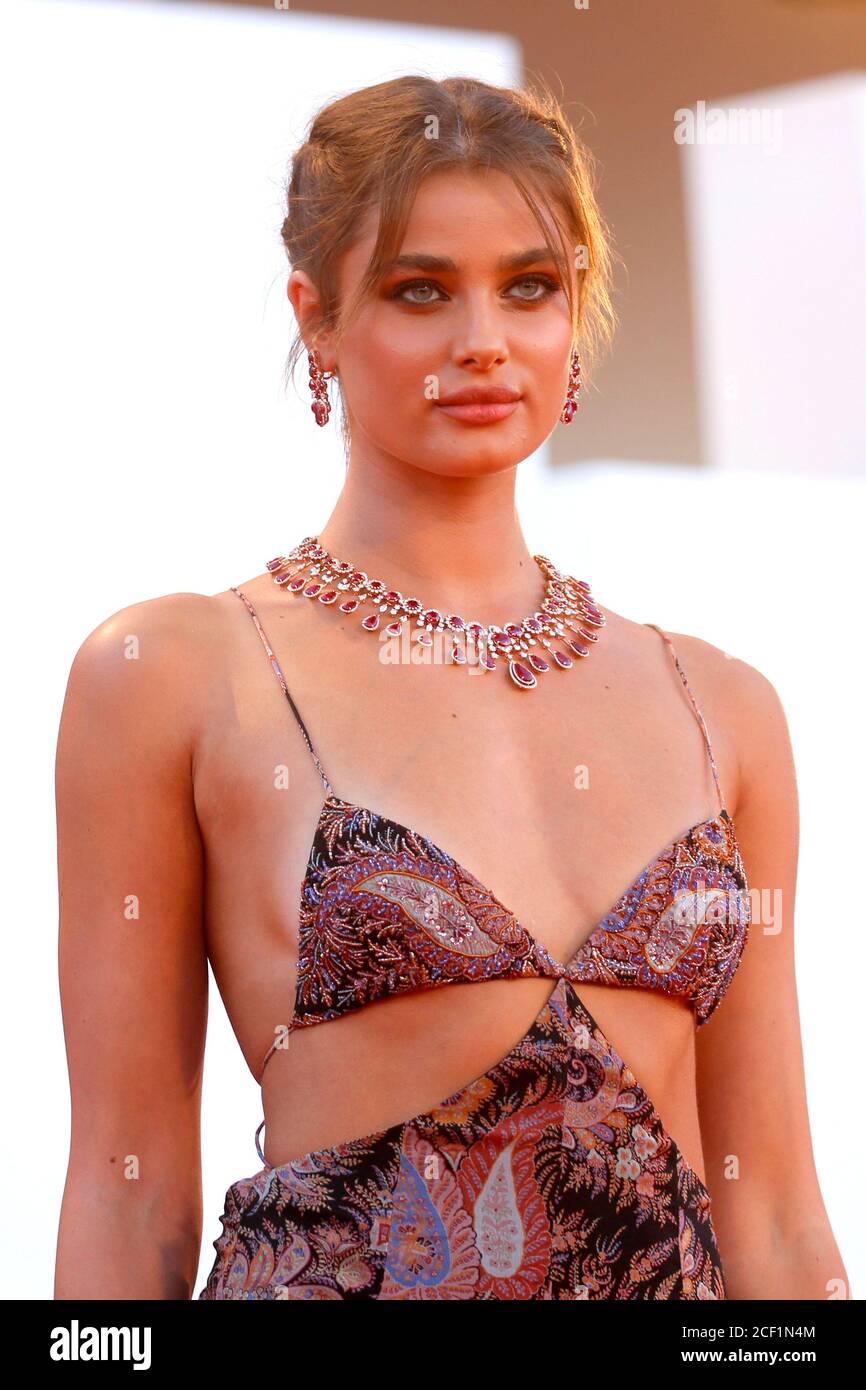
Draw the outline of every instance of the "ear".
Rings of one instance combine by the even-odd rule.
[[[332,371],[336,370],[336,357],[334,351],[332,334],[320,331],[319,326],[321,319],[321,299],[317,286],[303,270],[292,270],[287,281],[287,296],[292,306],[303,338],[308,351],[315,348],[318,353],[323,371]]]

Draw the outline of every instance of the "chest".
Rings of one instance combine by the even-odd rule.
[[[273,614],[268,623],[275,649],[298,657],[281,662],[298,712],[337,799],[368,815],[360,830],[389,825],[414,833],[475,880],[557,961],[569,961],[650,862],[676,838],[717,811],[700,731],[686,703],[674,701],[661,672],[618,659],[615,649],[593,665],[553,674],[532,691],[520,691],[499,673],[474,673],[442,665],[396,666],[377,661],[370,644],[339,633],[282,633]],[[240,921],[247,950],[266,960],[279,953],[296,967],[301,924],[302,893],[321,830],[326,790],[298,720],[263,660],[234,668],[197,763],[196,798],[210,865],[207,891],[209,937],[216,950],[235,954]]]

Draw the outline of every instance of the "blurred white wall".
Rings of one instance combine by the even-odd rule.
[[[680,129],[686,186],[693,301],[705,455],[712,463],[739,468],[779,469],[783,474],[866,476],[866,72],[853,72],[700,104],[688,126],[685,111]]]

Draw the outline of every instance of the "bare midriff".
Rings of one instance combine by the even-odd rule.
[[[556,986],[554,979],[524,979],[461,983],[388,999],[327,1023],[293,1030],[285,1048],[277,1047],[266,1065],[262,1085],[263,1112],[266,1120],[263,1150],[270,1166],[391,1127],[426,1112],[496,1065],[524,1037]],[[704,1182],[704,1169],[695,1090],[694,1017],[689,1004],[647,991],[583,983],[575,986],[577,994],[653,1102],[667,1131]]]

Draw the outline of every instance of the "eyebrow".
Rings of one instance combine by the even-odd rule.
[[[419,252],[402,254],[389,262],[383,268],[382,274],[386,274],[398,269],[421,269],[433,272],[457,272],[460,268],[453,259]],[[517,253],[501,257],[497,263],[497,270],[504,271],[523,268],[541,262],[555,259],[549,246],[541,246]]]

